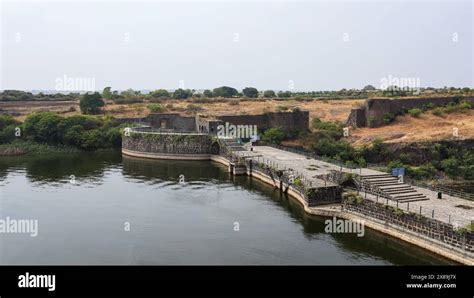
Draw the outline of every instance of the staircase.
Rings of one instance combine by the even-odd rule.
[[[385,198],[402,203],[429,200],[425,195],[419,192],[411,186],[407,184],[399,182],[397,178],[392,176],[389,174],[377,174],[375,175],[362,175],[361,178],[359,187],[363,190],[367,190],[368,192],[375,193]]]
[[[235,139],[220,139],[222,145],[224,145],[230,152],[241,151],[247,151],[243,146],[243,144],[238,144],[237,139],[233,138]]]

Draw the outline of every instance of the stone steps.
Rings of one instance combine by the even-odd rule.
[[[364,188],[374,190],[379,192],[382,196],[398,202],[407,202],[429,200],[425,195],[419,192],[411,186],[407,184],[399,182],[398,178],[394,177],[389,174],[378,174],[374,175],[361,175],[361,186]]]

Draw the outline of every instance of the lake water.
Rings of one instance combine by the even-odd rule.
[[[47,265],[124,264],[142,265],[179,264],[322,264],[326,265],[419,264],[449,264],[450,261],[398,240],[367,229],[363,238],[353,234],[328,234],[324,232],[326,218],[307,216],[297,202],[262,182],[245,176],[232,177],[222,165],[204,161],[157,161],[123,157],[120,152],[56,154],[37,157],[0,157],[0,219],[30,219],[38,221],[38,236],[32,237],[28,234],[0,233],[0,264],[43,264]],[[179,183],[180,174],[184,176],[184,183]]]

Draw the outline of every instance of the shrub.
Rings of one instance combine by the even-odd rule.
[[[173,98],[176,99],[187,99],[187,98],[192,96],[192,94],[191,90],[187,89],[186,90],[179,88],[173,92]]]
[[[422,110],[418,108],[413,108],[409,110],[408,109],[408,113],[413,117],[418,118],[422,112]]]
[[[383,116],[383,120],[384,124],[389,124],[393,122],[395,120],[396,116],[392,113],[388,113]]]
[[[369,127],[374,128],[372,127],[376,127],[376,118],[373,116],[369,116],[367,119],[367,123]]]
[[[438,108],[434,108],[432,111],[432,114],[439,117],[442,116],[445,111],[445,109],[441,107],[436,107]]]
[[[168,98],[170,97],[170,93],[167,90],[163,89],[160,89],[153,91],[151,94],[152,97],[157,98]]]
[[[166,109],[160,104],[152,104],[148,105],[148,108],[151,112],[156,113],[161,113]]]
[[[192,104],[188,104],[187,107],[187,111],[190,112],[194,113],[198,112],[202,110],[202,109],[203,108],[198,105]]]
[[[250,98],[257,98],[258,96],[258,90],[256,88],[252,87],[247,87],[242,90],[243,95]]]
[[[270,128],[265,131],[262,137],[262,140],[269,143],[276,144],[280,144],[282,140],[286,137],[286,135],[285,131],[281,128]]]
[[[104,106],[105,104],[100,93],[99,92],[96,92],[92,93],[88,93],[84,94],[80,100],[80,108],[82,113],[85,114],[96,114],[100,112],[100,108]]]
[[[222,97],[232,97],[238,95],[238,91],[234,88],[226,86],[224,86],[217,88],[213,89],[212,94],[213,92],[213,96]]]
[[[276,97],[276,95],[274,91],[272,90],[266,90],[265,92],[264,90],[263,97],[268,98]]]

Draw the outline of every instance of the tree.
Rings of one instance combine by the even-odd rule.
[[[244,96],[251,98],[257,98],[258,96],[258,90],[256,88],[252,87],[247,87],[242,90]]]
[[[168,98],[170,97],[170,93],[167,90],[163,89],[159,89],[152,92],[151,96],[155,98]]]
[[[103,89],[102,96],[104,98],[110,99],[112,97],[111,88],[112,87],[106,87]]]
[[[282,140],[286,137],[286,135],[285,131],[281,128],[270,128],[265,131],[262,138],[265,142],[276,144],[280,144]]]
[[[100,108],[104,106],[104,102],[100,93],[96,92],[92,93],[87,93],[83,95],[80,101],[80,108],[82,113],[85,114],[96,114],[100,112]]]
[[[178,99],[185,99],[191,96],[192,96],[192,94],[191,90],[187,89],[185,90],[180,88],[176,90],[175,90],[173,94],[173,98]]]
[[[263,95],[265,98],[269,98],[276,97],[276,95],[274,91],[272,90],[266,90]]]
[[[227,98],[235,96],[238,94],[238,91],[234,88],[226,86],[224,86],[217,88],[213,89],[213,92],[214,96],[219,97],[227,97]]]
[[[292,96],[292,93],[289,91],[282,91],[278,92],[278,97],[283,98],[288,98]]]
[[[376,89],[375,87],[371,85],[368,85],[366,86],[361,90],[366,91],[375,91]]]
[[[207,89],[203,92],[204,97],[210,98],[213,97],[213,92],[211,90]]]

